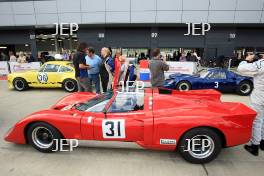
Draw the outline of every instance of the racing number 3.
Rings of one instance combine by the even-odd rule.
[[[125,138],[125,120],[123,119],[116,119],[114,120],[103,120],[102,125],[103,138]]]
[[[219,88],[219,82],[215,82],[215,84],[214,88]]]

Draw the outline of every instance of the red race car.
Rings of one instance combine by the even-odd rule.
[[[214,90],[195,90],[184,92],[173,90],[151,89],[145,89],[144,91],[136,92],[111,92],[100,95],[96,95],[91,93],[76,93],[70,94],[62,99],[50,109],[37,112],[30,115],[16,124],[13,128],[9,130],[5,137],[6,141],[22,144],[28,143],[41,152],[51,152],[56,146],[54,140],[65,139],[136,142],[139,145],[147,149],[171,151],[179,151],[183,158],[192,163],[205,163],[215,159],[220,152],[222,148],[234,146],[246,143],[250,140],[252,124],[257,112],[240,103],[228,103],[219,101],[221,94]]]

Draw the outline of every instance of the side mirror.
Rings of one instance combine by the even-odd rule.
[[[104,117],[106,120],[106,117],[107,111],[105,107],[102,112],[104,113]]]

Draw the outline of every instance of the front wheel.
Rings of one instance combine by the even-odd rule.
[[[179,152],[181,155],[185,160],[195,164],[200,164],[207,163],[213,160],[217,157],[221,150],[222,146],[222,142],[221,138],[214,130],[207,128],[196,128],[189,131],[183,135],[180,141],[178,148]]]
[[[66,90],[68,92],[74,92],[78,90],[78,86],[76,81],[72,79],[67,79],[63,81],[63,86],[64,90]]]
[[[21,78],[15,78],[13,81],[13,85],[15,89],[15,90],[20,91],[26,90],[28,88],[28,84],[25,79]]]
[[[30,145],[31,145],[36,149],[41,152],[45,153],[49,153],[54,151],[55,150],[56,150],[60,143],[60,140],[62,137],[58,130],[52,126],[46,123],[42,122],[38,122],[29,126],[29,127],[26,134],[27,134],[27,138]],[[57,142],[55,141],[56,139],[57,141]]]
[[[237,93],[240,95],[245,96],[249,95],[252,91],[253,90],[253,86],[252,82],[248,81],[243,81],[238,85],[237,89]]]

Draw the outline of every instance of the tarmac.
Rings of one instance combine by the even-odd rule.
[[[102,176],[135,176],[139,175],[150,176],[246,176],[263,176],[264,170],[264,152],[260,151],[260,156],[256,157],[252,156],[245,151],[242,146],[223,149],[217,159],[207,164],[201,165],[190,164],[184,160],[175,152],[170,152],[145,150],[132,143],[110,142],[103,142],[89,141],[81,142],[79,147],[70,152],[60,152],[49,154],[44,154],[37,151],[28,145],[21,145],[9,143],[3,140],[5,133],[19,120],[35,111],[48,108],[64,96],[69,94],[59,89],[32,89],[22,92],[7,89],[7,85],[6,81],[0,81],[0,176],[87,176],[91,175]],[[240,102],[249,105],[249,98],[231,94],[221,96],[223,101],[229,101]]]

